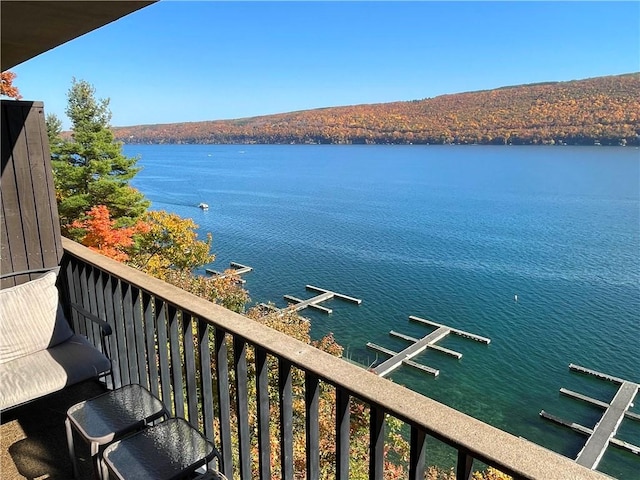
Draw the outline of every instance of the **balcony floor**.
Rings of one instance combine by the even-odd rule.
[[[67,409],[76,403],[103,393],[105,389],[102,385],[94,381],[87,381],[2,414],[0,430],[0,475],[3,480],[31,479],[36,480],[67,480],[71,478],[71,465],[67,449],[64,421]],[[94,479],[88,446],[76,437],[76,451],[80,476],[81,479]]]

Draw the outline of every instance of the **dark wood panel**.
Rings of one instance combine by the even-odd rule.
[[[24,192],[21,196],[27,202],[32,204],[31,209],[27,203],[20,206],[24,210],[33,210],[34,214],[32,218],[34,232],[32,234],[25,229],[25,237],[27,245],[29,269],[45,267],[45,253],[47,241],[53,243],[52,238],[53,234],[47,195],[47,206],[46,213],[42,206],[42,192],[45,188],[44,175],[44,163],[42,147],[42,139],[40,135],[38,107],[28,108],[22,107],[22,114],[24,121],[24,140],[26,144],[27,157],[26,162],[19,162],[15,169],[25,170],[19,177],[23,179],[25,187]],[[31,222],[26,223],[23,217],[23,224],[30,226]]]
[[[2,221],[0,227],[2,231],[0,251],[1,255],[0,270],[3,274],[58,266],[63,254],[50,155],[42,102],[2,101],[1,117],[2,121],[2,172],[1,185]],[[38,275],[18,275],[2,281],[3,288],[28,281]]]
[[[1,181],[1,193],[3,209],[3,227],[6,231],[8,242],[8,249],[3,249],[1,253],[10,252],[11,256],[7,259],[2,258],[2,272],[7,273],[28,270],[27,253],[24,236],[17,179],[15,165],[20,158],[26,159],[27,154],[24,142],[20,142],[19,138],[23,124],[21,108],[9,107],[8,102],[2,101],[2,123],[3,137],[6,133],[7,140],[3,142],[3,149],[8,147],[10,152],[3,152],[2,176]],[[29,280],[29,276],[14,276],[15,285]]]
[[[4,211],[4,202],[0,201],[0,213],[1,217],[0,232],[0,245],[2,262],[0,266],[0,273],[11,272],[15,271],[11,262],[11,258],[10,244],[8,239],[7,226],[5,222],[6,217]],[[7,288],[17,285],[14,276],[1,279],[0,288]]]
[[[43,267],[57,266],[62,255],[62,247],[60,239],[60,229],[55,197],[55,191],[51,166],[51,160],[43,108],[35,105],[28,109],[23,109],[23,114],[25,118],[25,127],[31,184],[35,205],[36,220],[38,229]]]

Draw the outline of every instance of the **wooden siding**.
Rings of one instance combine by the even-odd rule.
[[[56,268],[59,264],[63,253],[51,164],[50,152],[45,123],[44,110],[42,102],[34,102],[3,100],[1,104],[1,144],[2,166],[0,189],[1,224],[0,251],[0,274],[5,275],[10,273],[47,268]],[[1,287],[4,288],[23,283],[31,279],[31,275],[18,275],[2,279]]]

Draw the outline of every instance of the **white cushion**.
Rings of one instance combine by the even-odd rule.
[[[57,275],[53,272],[49,272],[38,279],[10,288],[0,290],[0,364],[4,363],[41,351],[58,344],[70,338],[73,334],[59,307],[58,291],[55,285]]]
[[[79,335],[73,335],[69,340],[52,348],[0,364],[0,410],[13,407],[40,397],[60,390],[67,386],[95,377],[109,370],[111,365],[109,359],[96,349],[83,337]]]

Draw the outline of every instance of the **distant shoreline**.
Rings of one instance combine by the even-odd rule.
[[[301,143],[292,142],[286,143],[233,142],[225,143],[178,142],[133,142],[119,140],[125,145],[168,145],[172,146],[183,145],[236,145],[240,146],[255,145],[262,145],[260,146],[272,145],[277,146],[292,145],[303,146],[301,145],[316,146],[322,145],[333,146],[464,146],[468,147],[477,146],[505,146],[503,147],[517,146],[550,147],[563,146],[586,147],[636,147],[640,146],[640,141],[632,143],[620,144],[622,143],[605,143],[594,141],[591,143],[575,143],[571,144],[567,143],[515,143],[511,144],[489,143],[392,143]]]
[[[450,145],[539,145],[640,146],[640,73],[563,82],[525,85],[482,91],[453,94],[418,100],[324,108],[238,119],[113,127],[115,139],[131,144],[278,144],[365,144],[382,145],[393,144]]]

